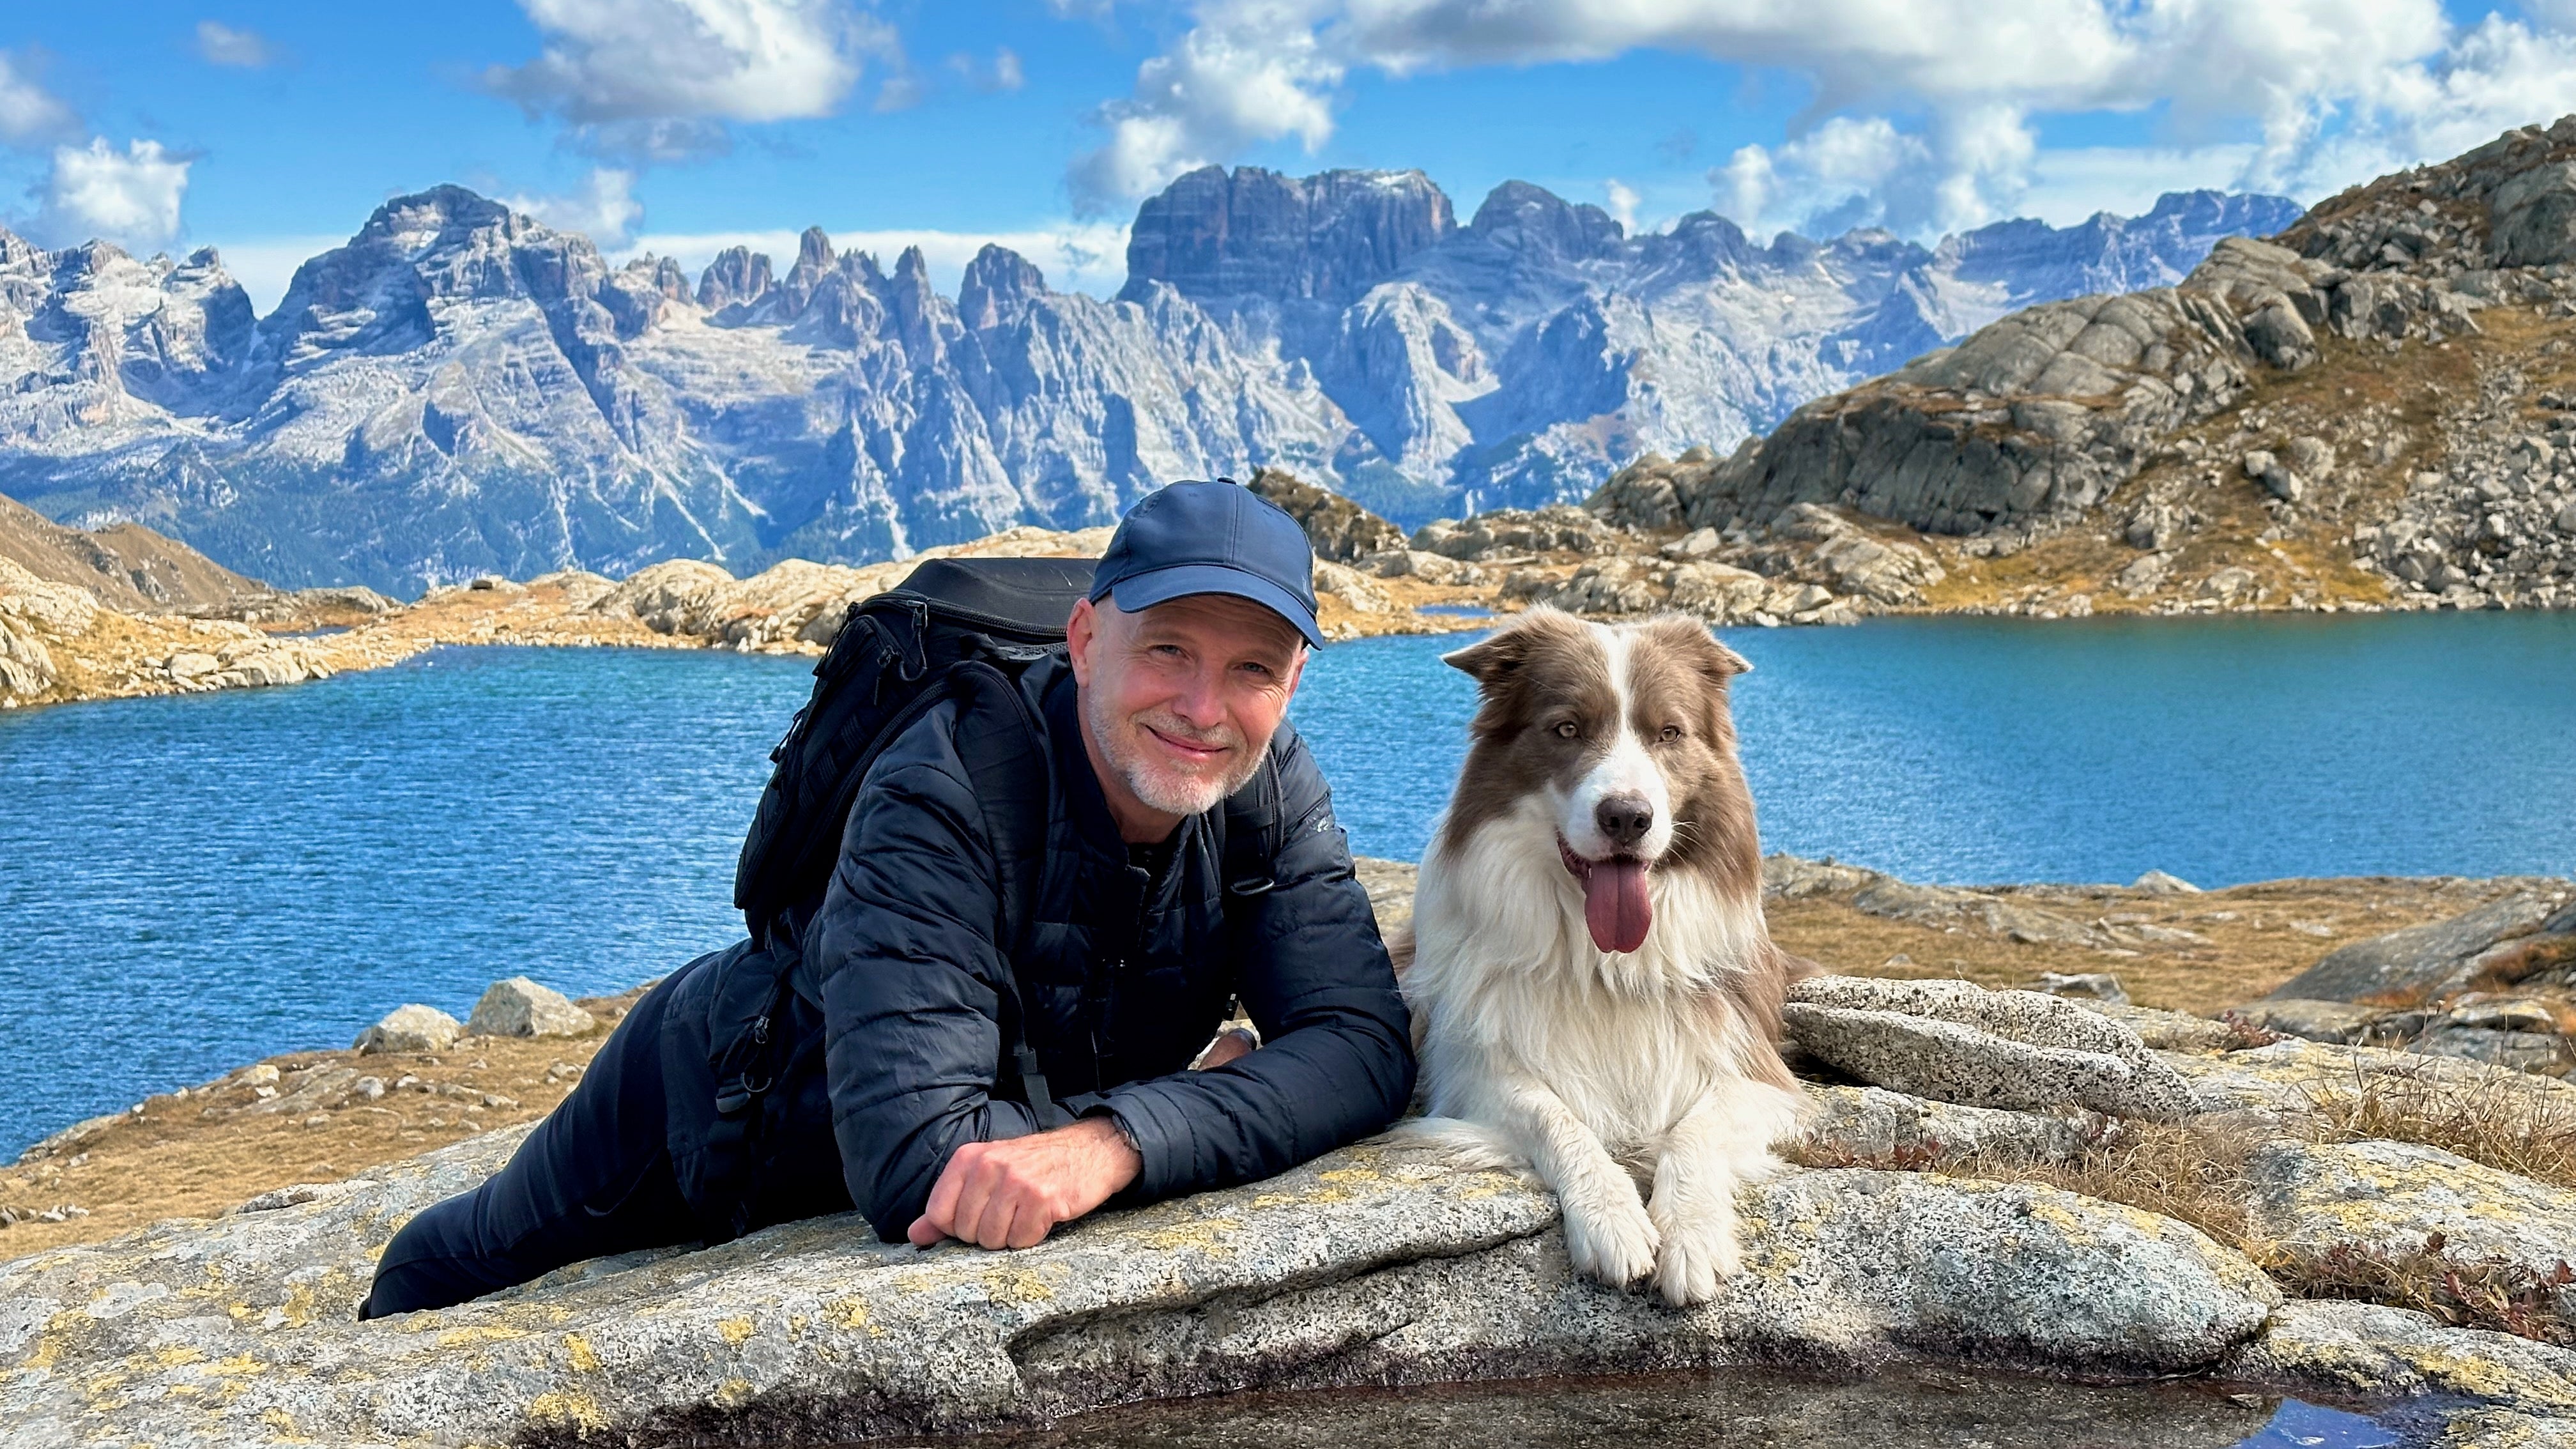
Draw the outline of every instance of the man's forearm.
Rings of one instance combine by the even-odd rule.
[[[991,1248],[1035,1246],[1056,1226],[1088,1214],[1138,1177],[1142,1159],[1113,1119],[1096,1116],[1055,1130],[1006,1141],[966,1143],[957,1148],[940,1174],[921,1217],[912,1224],[906,1236],[916,1245],[929,1246],[949,1237]]]

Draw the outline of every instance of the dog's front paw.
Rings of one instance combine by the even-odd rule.
[[[1611,1193],[1594,1202],[1564,1201],[1564,1229],[1570,1257],[1577,1271],[1608,1285],[1624,1288],[1644,1278],[1656,1268],[1659,1236],[1645,1208],[1632,1191]]]
[[[1668,1224],[1661,1236],[1652,1282],[1665,1304],[1680,1309],[1715,1298],[1722,1280],[1740,1271],[1741,1255],[1729,1221]]]

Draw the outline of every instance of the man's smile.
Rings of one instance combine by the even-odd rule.
[[[1231,746],[1214,746],[1195,743],[1174,737],[1148,724],[1139,724],[1141,729],[1168,750],[1185,760],[1195,763],[1209,762],[1220,759],[1231,752]]]

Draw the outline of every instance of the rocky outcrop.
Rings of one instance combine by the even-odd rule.
[[[2012,315],[1883,379],[1803,407],[1766,439],[1686,469],[1664,464],[1681,523],[1726,531],[1768,526],[1797,505],[1842,505],[1928,533],[1971,534],[2092,508],[2135,473],[2158,438],[2235,401],[2250,384],[2249,368],[2295,371],[2316,361],[2315,328],[2327,324],[2347,273],[2281,247],[2230,237],[2177,287],[2051,303]],[[1670,512],[1656,491],[1629,477],[1596,500],[1616,520],[1645,522]],[[2441,326],[2421,312],[2402,312],[2397,331]],[[2376,312],[2347,326],[2375,337],[2385,329]]]
[[[2410,1007],[2457,994],[2475,985],[2509,984],[2556,965],[2576,963],[2576,889],[2562,888],[2523,891],[2450,919],[2381,935],[2336,951],[2271,993],[2271,997],[2334,1000],[2388,1007]]]
[[[53,649],[88,630],[98,614],[97,602],[81,587],[44,582],[8,559],[0,559],[0,707],[38,698],[52,690],[61,675]]]
[[[1988,1155],[2034,1162],[2069,1162],[2103,1141],[2113,1130],[2111,1117],[2079,1107],[2055,1105],[2045,1110],[2008,1110],[1953,1103],[1880,1088],[1840,1086],[1809,1087],[1809,1111],[1793,1156],[1812,1165],[1882,1166],[1920,1170]]]
[[[2391,1262],[2426,1255],[2494,1279],[2503,1296],[2515,1298],[2563,1344],[2576,1338],[2576,1193],[2416,1143],[2379,1141],[2328,1144],[2281,1141],[2262,1147],[2247,1164],[2255,1231],[2312,1270],[2357,1257]]]
[[[1959,981],[1898,981],[1822,976],[1793,985],[1783,1016],[1785,1036],[1807,1054],[1866,1082],[1937,1101],[2026,1110],[2074,1106],[2109,1115],[2169,1121],[2197,1114],[2202,1108],[2188,1084],[2121,1023],[2056,997],[2028,991],[1989,992]]]
[[[400,1006],[363,1030],[352,1045],[359,1054],[423,1052],[443,1051],[454,1045],[465,1029],[452,1017],[435,1008],[417,1003]]]
[[[2310,1040],[2401,1046],[2412,1052],[2484,1062],[2557,1077],[2576,1071],[2576,1045],[2566,1033],[2576,1022],[2576,889],[2560,881],[2539,881],[2462,915],[2374,937],[2334,951],[2266,997],[2240,1009],[2247,1021]]]
[[[1344,564],[1406,546],[1405,534],[1393,524],[1344,497],[1302,481],[1279,469],[1264,469],[1257,472],[1245,487],[1294,516],[1305,529],[1317,559]]]
[[[2453,161],[2394,175],[2323,203],[2270,244],[2227,238],[2177,286],[2034,306],[1863,386],[1806,404],[1770,435],[1722,459],[1701,450],[1672,463],[1650,454],[1613,477],[1589,502],[1609,522],[1650,530],[1712,528],[1711,556],[1728,564],[1788,537],[1793,510],[1821,504],[1925,534],[1966,537],[1957,558],[2003,557],[2039,542],[2067,540],[2056,566],[2093,575],[2086,594],[2048,612],[2082,614],[2109,593],[2165,608],[2319,607],[2337,594],[2372,607],[2557,607],[2576,599],[2576,424],[2566,399],[2534,382],[2567,339],[2496,342],[2464,380],[2438,353],[2453,339],[2484,337],[2477,317],[2495,309],[2576,318],[2576,285],[2562,232],[2567,169],[2576,165],[2576,118],[2516,131]],[[2276,409],[2270,402],[2334,351],[2338,389],[2321,386]],[[2086,533],[2139,551],[2122,566],[2078,559]],[[2209,558],[2215,523],[2245,534],[2233,557]],[[2358,578],[2335,584],[2322,577],[2348,553]],[[2235,500],[2248,488],[2261,506],[2247,523]],[[2310,549],[2305,561],[2277,549],[2288,538]]]
[[[1679,1312],[1572,1272],[1550,1196],[1528,1176],[1460,1170],[1393,1140],[1347,1148],[1266,1182],[1088,1219],[1023,1252],[884,1245],[849,1215],[780,1226],[711,1250],[653,1250],[596,1261],[451,1309],[362,1324],[352,1314],[383,1244],[408,1216],[494,1171],[526,1130],[506,1128],[340,1182],[290,1182],[222,1213],[0,1263],[0,1419],[27,1445],[750,1443],[835,1442],[1026,1426],[1108,1404],[1239,1391],[1744,1365],[1908,1384],[1890,1365],[2016,1366],[2092,1379],[2193,1374],[2362,1407],[2417,1399],[2427,1433],[2529,1435],[2576,1411],[2576,1355],[2541,1341],[2567,1328],[2561,1267],[2576,1192],[2423,1143],[2354,1136],[2339,1101],[2406,1082],[2435,1126],[2516,1095],[2559,1112],[2576,1087],[2458,1062],[2221,1031],[2195,1039],[2155,1013],[1935,982],[1828,980],[1806,984],[1790,1015],[1810,1071],[1824,1037],[1802,1007],[1849,1014],[1828,1024],[1936,1091],[1983,1096],[2014,1066],[2034,1107],[1980,1107],[1877,1086],[1818,1085],[1786,1171],[1739,1193],[1746,1266],[1707,1305]],[[225,1082],[270,1094],[247,1109],[292,1118],[329,1094],[390,1090],[354,1063],[251,1069]],[[2210,1147],[2202,1208],[2233,1202],[2243,1227],[2186,1227],[2188,1186],[2147,1181],[2173,1146]],[[2454,1317],[2521,1323],[2525,1337],[2482,1331],[2378,1303],[2286,1293],[2423,1294]],[[1774,884],[1853,887],[1851,868],[1780,860]],[[1411,886],[1404,868],[1369,861],[1361,877],[1395,911]],[[99,1149],[100,1123],[41,1143],[31,1159]],[[2512,1290],[2470,1316],[2464,1282]]]
[[[655,1250],[591,1262],[459,1307],[366,1324],[353,1318],[378,1250],[409,1215],[482,1179],[514,1150],[524,1129],[498,1130],[344,1182],[307,1182],[257,1195],[216,1220],[168,1220],[125,1238],[0,1263],[0,1413],[28,1445],[373,1443],[832,1442],[1022,1426],[1113,1403],[1219,1392],[1739,1364],[1845,1372],[1903,1361],[2014,1365],[2094,1376],[2198,1374],[2351,1403],[2431,1398],[2458,1434],[2522,1430],[2576,1410],[2576,1355],[2373,1302],[2292,1300],[2247,1256],[2171,1218],[2009,1176],[2121,1153],[2132,1125],[2058,1104],[2042,1111],[1969,1107],[1879,1088],[1826,1086],[1792,1155],[1804,1163],[1739,1194],[1746,1267],[1706,1306],[1679,1312],[1572,1272],[1549,1196],[1526,1176],[1456,1170],[1415,1148],[1365,1143],[1259,1184],[1091,1218],[1019,1253],[881,1244],[852,1216],[784,1225],[711,1250]],[[2285,1095],[2271,1107],[2286,1132],[2244,1170],[2266,1264],[2305,1283],[2316,1263],[2447,1250],[2464,1270],[2511,1262],[2552,1277],[2569,1193],[2408,1142],[2320,1142]],[[1868,1011],[2015,1021],[2030,1045],[2088,1051],[2109,1021],[2075,1005],[1942,983],[1844,983],[1825,993],[1881,988]],[[2312,1106],[2356,1069],[2343,1052],[2283,1043],[2215,1054],[2153,1053],[2165,1069],[2271,1078]],[[2119,1075],[2097,1063],[2054,1082],[2081,1092]],[[2212,1090],[2193,1105],[2243,1120],[2246,1103]],[[2130,1040],[2099,1056],[2135,1067]]]
[[[595,1018],[560,993],[521,975],[494,983],[479,997],[465,1029],[476,1036],[583,1036],[597,1027]]]
[[[2232,1352],[2219,1371],[2224,1377],[2258,1383],[2296,1384],[2368,1399],[2388,1400],[2436,1396],[2491,1405],[2505,1412],[2576,1417],[2576,1353],[2506,1334],[2448,1327],[2425,1313],[2374,1304],[2337,1301],[2302,1301],[2282,1304],[2263,1334]]]
[[[378,1246],[402,1217],[498,1165],[512,1134],[492,1134],[313,1201],[242,1214],[217,1225],[171,1224],[117,1244],[51,1253],[0,1268],[0,1404],[26,1442],[282,1443],[294,1436],[461,1444],[613,1433],[735,1442],[789,1436],[836,1439],[1017,1424],[1142,1395],[1751,1361],[1847,1365],[1910,1352],[2178,1370],[2209,1364],[2259,1330],[2279,1295],[2253,1266],[2189,1229],[2052,1190],[1864,1170],[1795,1171],[1744,1195],[1747,1270],[1715,1304],[1680,1315],[1572,1275],[1546,1194],[1503,1174],[1457,1174],[1380,1147],[1341,1152],[1272,1182],[1093,1220],[1023,1253],[885,1247],[846,1217],[787,1226],[706,1253],[638,1255],[570,1270],[500,1298],[410,1319],[359,1325],[349,1316]],[[101,1405],[84,1386],[117,1373],[115,1402]],[[207,1314],[195,1306],[212,1285],[234,1312]]]

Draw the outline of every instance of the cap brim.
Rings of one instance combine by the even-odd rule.
[[[1196,563],[1176,565],[1131,576],[1112,584],[1109,592],[1120,611],[1135,612],[1182,597],[1210,594],[1232,595],[1266,607],[1293,625],[1312,647],[1322,648],[1326,642],[1312,613],[1295,596],[1277,584],[1248,571],[1221,564]]]

